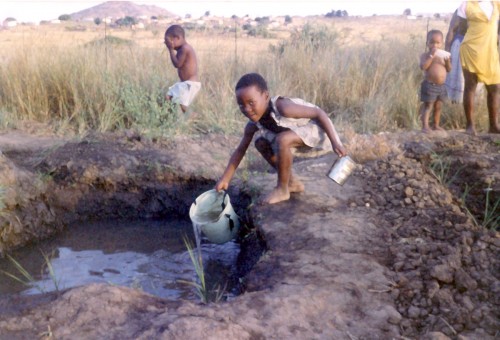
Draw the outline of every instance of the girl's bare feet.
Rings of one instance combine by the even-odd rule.
[[[303,192],[305,189],[304,185],[299,179],[292,177],[289,182],[289,184],[288,189],[290,193],[296,193]]]
[[[290,193],[287,189],[286,191],[277,187],[273,189],[273,191],[268,194],[264,200],[264,203],[273,204],[290,199]]]
[[[432,130],[428,127],[423,127],[421,131],[424,133],[430,133],[431,131]]]
[[[436,131],[445,131],[442,127],[438,126],[435,126],[434,129]]]

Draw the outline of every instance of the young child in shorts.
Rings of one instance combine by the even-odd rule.
[[[422,131],[426,133],[431,131],[429,124],[430,114],[432,110],[434,114],[434,119],[433,130],[443,130],[440,126],[440,119],[443,102],[447,99],[447,93],[445,84],[447,73],[451,71],[451,60],[450,56],[444,57],[437,55],[437,51],[443,47],[443,33],[438,30],[430,30],[427,35],[427,45],[428,51],[424,53],[420,56],[420,67],[424,72],[424,79],[421,85],[420,98],[422,103],[420,107],[420,116],[422,124]]]
[[[186,42],[184,29],[178,25],[173,25],[167,28],[164,37],[164,42],[170,54],[170,58],[173,65],[178,70],[178,74],[180,81],[171,86],[167,92],[166,99],[179,104],[183,112],[186,112],[189,106],[195,98],[201,88],[201,84],[198,80],[198,65],[195,51],[191,45]]]
[[[231,156],[225,171],[215,186],[216,191],[226,190],[235,172],[246,152],[255,134],[259,132],[258,137],[255,141],[255,147],[269,164],[277,170],[278,176],[277,184],[273,191],[264,199],[265,203],[273,204],[290,199],[290,193],[304,191],[304,184],[292,174],[293,148],[328,148],[327,143],[331,145],[336,153],[341,157],[348,155],[328,115],[321,108],[297,98],[290,98],[279,96],[271,97],[265,80],[260,74],[252,73],[243,75],[236,84],[235,91],[237,102],[241,111],[249,120],[245,127],[243,136],[238,146]]]

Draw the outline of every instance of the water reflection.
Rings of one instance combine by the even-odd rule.
[[[155,295],[170,299],[198,299],[191,286],[177,282],[177,280],[196,281],[194,269],[182,237],[194,238],[191,221],[173,219],[166,221],[151,220],[131,221],[109,221],[73,226],[56,237],[9,254],[15,259],[35,278],[34,286],[29,288],[0,273],[0,295],[17,293],[28,294],[37,294],[42,291],[46,292],[55,290],[54,279],[60,289],[64,289],[95,282],[99,282],[138,288]],[[240,247],[232,241],[222,245],[202,243],[202,255],[208,277],[212,279],[214,285],[224,286],[232,273]],[[18,272],[11,262],[6,259],[0,259],[0,269],[19,276]],[[55,276],[51,277],[47,270],[42,252],[50,257]]]

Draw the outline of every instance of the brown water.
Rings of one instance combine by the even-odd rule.
[[[182,237],[187,236],[192,242],[194,238],[192,221],[179,219],[168,220],[106,221],[71,226],[66,231],[55,237],[26,248],[15,251],[9,254],[25,268],[35,279],[30,288],[4,275],[2,270],[21,277],[18,271],[8,259],[0,259],[0,295],[11,294],[38,294],[55,290],[55,284],[44,263],[42,252],[50,256],[50,261],[55,273],[54,277],[60,290],[94,282],[101,282],[137,288],[158,296],[170,299],[198,299],[192,286],[177,281],[181,280],[194,282],[197,277]],[[217,245],[202,241],[201,237],[195,242],[202,245],[198,248],[208,271],[206,275],[213,280],[212,284],[224,286],[233,272],[240,246],[233,242]]]

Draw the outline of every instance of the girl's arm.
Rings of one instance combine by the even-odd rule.
[[[236,170],[244,156],[252,140],[255,133],[258,129],[256,125],[252,122],[248,122],[245,127],[244,134],[238,146],[231,156],[227,166],[222,176],[217,183],[215,187],[217,191],[223,190],[227,190],[230,182]]]
[[[328,115],[319,107],[311,107],[297,104],[287,98],[279,98],[276,104],[278,110],[283,117],[292,118],[307,118],[316,120],[327,135],[332,145],[334,151],[341,157],[347,155],[347,152],[340,139]]]

